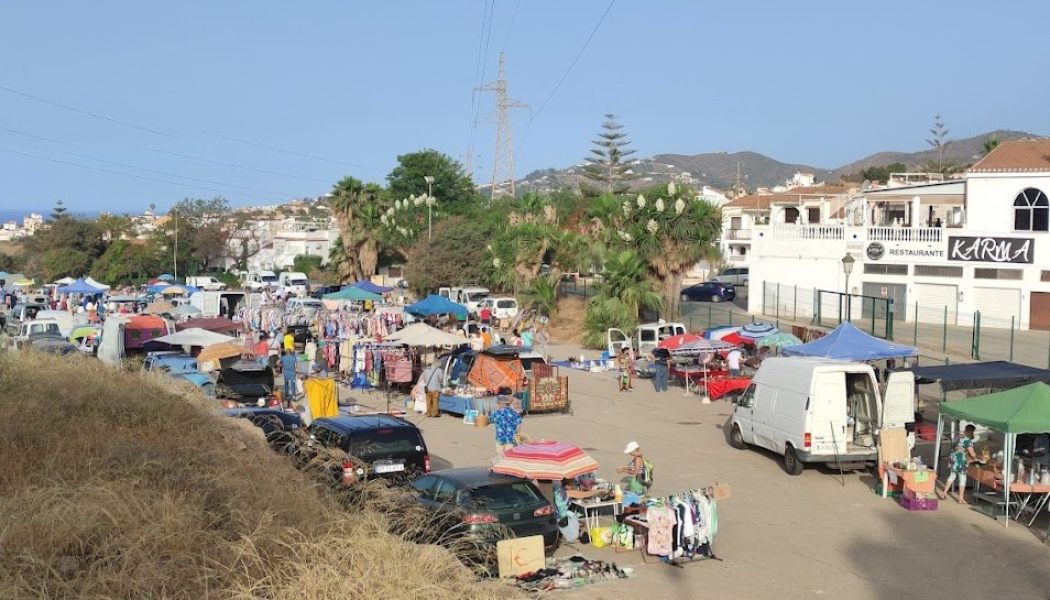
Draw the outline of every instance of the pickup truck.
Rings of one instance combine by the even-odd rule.
[[[29,344],[30,341],[43,337],[53,337],[59,339],[63,339],[58,321],[47,319],[41,319],[39,320],[33,320],[22,323],[17,331],[12,337],[12,343],[15,348],[22,348]]]
[[[38,312],[47,310],[47,306],[42,303],[17,303],[11,310],[6,317],[5,330],[7,334],[13,336],[17,335],[23,323],[35,319]]]

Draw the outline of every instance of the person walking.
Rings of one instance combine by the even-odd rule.
[[[943,489],[938,495],[941,499],[945,499],[950,492],[953,483],[958,479],[958,491],[956,499],[959,504],[967,504],[964,497],[967,478],[966,471],[969,464],[977,459],[973,446],[976,427],[972,424],[968,424],[962,434],[956,439],[951,452],[948,457],[950,472]]]
[[[521,415],[512,407],[510,397],[501,394],[497,400],[497,408],[490,416],[490,422],[494,425],[497,454],[502,454],[515,446],[515,439],[522,421]]]
[[[487,305],[482,307],[479,313],[479,318],[481,323],[487,325],[491,325],[491,319],[492,315],[491,310]]]
[[[664,392],[668,391],[670,352],[665,348],[657,348],[652,351],[654,362],[653,380],[656,392]]]
[[[285,349],[280,360],[280,364],[284,380],[284,401],[286,408],[290,408],[293,400],[297,394],[297,360],[294,352]]]
[[[742,352],[737,348],[735,347],[728,352],[726,359],[730,377],[739,377],[741,373]]]
[[[294,352],[295,346],[294,336],[291,329],[287,329],[283,338],[283,346],[284,350],[290,352]]]
[[[439,399],[442,386],[442,378],[443,374],[440,369],[433,365],[424,371],[424,378],[426,394],[426,403],[427,409],[425,417],[440,417]]]
[[[617,360],[619,371],[619,391],[623,392],[630,390],[630,356],[627,348],[622,348]]]

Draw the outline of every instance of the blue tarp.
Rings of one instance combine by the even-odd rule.
[[[453,302],[442,296],[431,294],[419,302],[406,306],[404,310],[408,313],[415,316],[426,316],[450,314],[465,318],[468,314],[468,310],[465,306]]]
[[[373,282],[366,280],[363,280],[353,283],[351,287],[355,287],[374,294],[383,294],[391,291],[393,288],[386,287],[375,284]]]
[[[60,294],[99,294],[105,291],[103,288],[98,288],[86,283],[83,278],[79,278],[75,281],[67,286],[62,286],[57,288],[57,292]]]
[[[359,287],[349,286],[337,292],[326,294],[321,298],[327,300],[340,300],[361,302],[368,301],[378,302],[382,301],[382,297]]]
[[[802,356],[821,357],[844,360],[863,361],[881,360],[914,356],[918,354],[917,348],[893,343],[874,337],[856,328],[852,323],[844,322],[824,337],[805,344],[781,348],[780,353],[785,356]]]

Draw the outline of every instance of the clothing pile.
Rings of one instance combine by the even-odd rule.
[[[578,555],[565,558],[548,558],[546,568],[530,573],[522,574],[516,578],[516,584],[519,588],[529,591],[542,591],[580,587],[608,580],[629,578],[632,573],[628,570],[619,568],[616,564],[597,560],[590,560]]]

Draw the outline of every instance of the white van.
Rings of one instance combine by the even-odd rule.
[[[764,359],[750,386],[732,402],[736,405],[730,421],[729,443],[735,448],[745,448],[752,445],[767,449],[783,456],[783,468],[791,475],[800,475],[806,463],[849,464],[877,462],[877,436],[882,428],[903,427],[914,421],[915,402],[914,375],[909,371],[890,373],[884,394],[880,394],[874,371],[869,364],[814,358],[777,358]],[[914,447],[914,434],[908,434],[909,447]]]
[[[257,292],[262,291],[267,288],[272,289],[276,289],[279,285],[277,275],[272,271],[264,271],[250,272],[243,275],[242,284],[242,288]]]
[[[283,271],[279,274],[278,283],[285,291],[292,293],[300,297],[307,297],[308,287],[308,279],[304,272]]]
[[[186,285],[195,287],[207,291],[218,291],[225,290],[227,285],[212,276],[190,276],[186,278]]]
[[[480,302],[489,297],[490,293],[490,289],[474,284],[468,284],[457,287],[442,287],[438,289],[438,294],[447,298],[454,302],[466,306],[470,312],[477,313]]]
[[[683,323],[659,321],[655,323],[640,324],[630,337],[620,329],[613,328],[607,329],[607,350],[610,356],[618,356],[624,347],[633,347],[639,356],[646,355],[656,348],[659,342],[670,337],[687,333],[687,328]]]
[[[478,311],[486,307],[490,309],[493,318],[498,319],[514,319],[519,314],[519,306],[517,300],[512,297],[489,297],[478,303]]]

